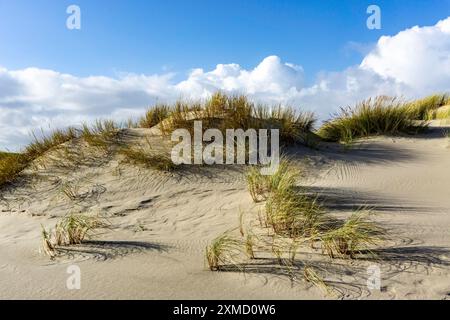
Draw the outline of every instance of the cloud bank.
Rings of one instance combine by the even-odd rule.
[[[174,74],[150,75],[130,74],[117,78],[99,76],[79,77],[50,70],[31,68],[20,70],[8,70],[0,67],[0,149],[17,150],[29,141],[31,131],[75,125],[98,118],[110,118],[124,120],[143,113],[148,106],[157,102],[172,102],[178,99],[202,99],[219,90],[226,92],[246,94],[255,101],[273,104],[287,104],[314,112],[323,119],[340,107],[349,105],[371,96],[380,95],[394,95],[412,98],[436,92],[449,91],[450,85],[450,17],[432,26],[410,28],[395,35],[381,37],[374,48],[365,56],[360,65],[352,66],[340,72],[323,72],[318,75],[313,85],[305,86],[303,67],[284,62],[278,56],[269,56],[253,69],[247,70],[236,64],[218,64],[214,70],[193,69],[183,81],[174,82]]]

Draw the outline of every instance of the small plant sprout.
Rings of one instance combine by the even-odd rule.
[[[251,234],[247,234],[247,236],[245,240],[245,247],[247,255],[250,259],[255,259],[255,255],[254,248],[255,245],[254,240],[255,236]]]
[[[43,225],[41,225],[42,231],[41,229],[42,243],[42,247],[44,251],[45,255],[46,254],[52,259],[55,257],[56,253],[55,247],[51,240],[51,231],[47,231]]]

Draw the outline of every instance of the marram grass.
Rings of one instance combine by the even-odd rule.
[[[305,143],[310,137],[315,121],[315,116],[311,113],[300,112],[293,108],[280,106],[270,107],[261,105],[257,105],[241,95],[227,95],[220,93],[216,93],[210,98],[203,102],[183,102],[179,101],[172,105],[157,105],[149,109],[146,114],[139,122],[141,127],[148,128],[159,124],[161,130],[165,135],[169,135],[173,130],[181,128],[185,129],[192,130],[194,120],[202,120],[203,131],[211,128],[218,129],[225,133],[226,129],[241,129],[245,130],[250,129],[279,129],[281,143]]]
[[[87,237],[88,238],[95,236],[94,231],[101,228],[106,228],[110,225],[105,220],[98,217],[85,214],[69,214],[60,219],[56,224],[54,230],[47,231],[42,225],[42,247],[44,251],[50,258],[54,258],[57,255],[59,247],[64,246],[77,245],[83,243]]]
[[[419,111],[410,112],[411,106],[407,105],[395,98],[383,97],[376,97],[378,98],[365,100],[353,108],[343,108],[330,120],[324,123],[318,132],[319,136],[328,141],[344,142],[348,143],[357,138],[380,135],[415,134],[426,128],[426,123],[416,121],[416,115],[418,118]]]
[[[384,238],[385,231],[376,223],[368,219],[368,212],[364,211],[357,211],[352,214],[345,222],[342,226],[331,230],[319,236],[322,245],[322,249],[332,258],[347,258],[345,257],[354,258],[359,254],[372,253],[371,248]]]
[[[235,260],[236,256],[242,253],[242,242],[238,239],[234,238],[229,232],[226,232],[221,235],[213,240],[206,248],[205,255],[208,266],[211,271],[220,271],[225,267],[231,265],[236,265]]]

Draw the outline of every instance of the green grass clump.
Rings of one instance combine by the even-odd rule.
[[[153,154],[148,151],[141,148],[133,148],[128,146],[120,149],[119,152],[124,158],[124,162],[132,163],[133,164],[142,166],[149,169],[155,169],[161,171],[168,171],[168,172],[176,170],[178,166],[173,163],[172,159],[168,155],[160,153],[161,154]]]
[[[218,129],[225,135],[227,129],[243,129],[244,131],[248,129],[280,129],[280,139],[282,143],[304,143],[312,133],[311,131],[315,122],[314,114],[299,112],[292,108],[279,106],[272,108],[260,105],[256,105],[244,96],[232,96],[223,94],[219,92],[212,95],[212,97],[203,102],[178,102],[173,105],[158,105],[150,109],[140,122],[141,127],[148,128],[160,123],[160,128],[165,135],[170,135],[173,130],[182,128],[193,132],[193,122],[196,120],[201,120],[204,131],[208,129]]]
[[[69,214],[56,223],[54,231],[47,231],[42,225],[42,245],[44,252],[52,258],[54,258],[58,251],[58,247],[81,244],[86,238],[94,236],[94,231],[100,228],[105,228],[109,225],[102,219],[84,214]]]
[[[412,114],[417,114],[409,111],[410,107],[394,98],[382,97],[376,97],[378,98],[366,100],[360,103],[354,108],[344,108],[331,120],[325,122],[318,132],[319,136],[328,141],[344,142],[348,143],[356,138],[373,136],[374,135],[394,135],[402,133],[411,134],[417,133],[424,128],[427,124],[415,122]]]
[[[438,119],[438,109],[443,106],[450,104],[450,96],[447,94],[434,94],[421,99],[416,100],[412,102],[406,104],[406,107],[411,118],[415,120],[429,120]]]
[[[13,182],[20,174],[24,169],[28,167],[30,163],[40,157],[48,151],[76,137],[76,130],[73,128],[54,130],[51,134],[45,136],[44,132],[39,138],[36,134],[33,134],[33,141],[20,153],[3,153],[0,157],[0,187],[4,186],[5,184]]]
[[[323,223],[324,217],[324,212],[322,208],[314,199],[293,190],[288,190],[280,192],[271,193],[266,203],[266,223],[271,226],[275,233],[280,235],[287,236],[291,238],[302,237],[310,237],[318,233]]]
[[[146,128],[151,128],[158,124],[170,116],[171,110],[170,106],[166,105],[156,105],[148,110],[144,116],[140,119],[139,123],[139,127]]]
[[[271,193],[284,192],[292,189],[295,185],[296,181],[300,176],[300,172],[292,167],[287,159],[282,158],[276,172],[272,175],[262,175],[259,167],[253,166],[249,168],[246,174],[247,185],[251,196],[254,202],[266,201]]]
[[[63,217],[60,222],[57,223],[55,229],[55,243],[57,246],[66,245],[71,245],[80,244],[84,241],[86,237],[92,236],[92,232],[97,229],[107,227],[107,224],[103,220],[96,217],[90,216],[83,214],[70,214],[70,215]]]
[[[55,130],[47,136],[43,132],[39,138],[36,134],[33,134],[33,140],[25,149],[23,153],[25,157],[31,161],[38,158],[51,149],[73,139],[77,137],[77,132],[75,128],[70,127],[66,129],[59,129]]]
[[[233,238],[227,231],[225,233],[216,238],[207,246],[205,251],[206,259],[208,266],[211,271],[220,271],[222,267],[232,264],[235,264],[234,258],[242,252],[242,244],[240,240]]]
[[[361,211],[357,211],[348,218],[342,226],[329,231],[320,236],[323,250],[332,258],[339,257],[343,258],[347,257],[354,258],[356,254],[370,252],[370,248],[381,240],[382,240],[384,232],[378,225],[367,218],[367,212]]]
[[[113,144],[117,142],[117,138],[120,127],[114,121],[110,120],[98,120],[91,126],[84,123],[81,132],[81,136],[89,145],[93,147],[97,147],[102,149],[106,149]]]
[[[0,160],[0,187],[15,180],[23,170],[27,167],[28,163],[27,159],[23,155],[16,154],[12,155],[3,156]]]
[[[275,233],[290,236],[288,237],[307,236],[317,233],[320,228],[323,218],[324,213],[321,207],[316,200],[304,194],[304,190],[296,186],[297,179],[301,176],[300,172],[292,166],[286,158],[282,158],[278,168],[274,174],[265,176],[260,173],[258,167],[251,167],[246,174],[248,188],[254,202],[266,201],[266,220],[264,224],[271,227]]]
[[[15,155],[16,155],[18,154],[7,152],[1,152],[0,150],[0,160],[5,159],[9,157],[11,157]]]

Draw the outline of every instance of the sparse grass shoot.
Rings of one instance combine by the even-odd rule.
[[[211,271],[220,271],[223,267],[231,264],[236,265],[234,258],[242,252],[242,243],[240,240],[236,239],[229,234],[229,232],[225,232],[225,233],[214,239],[211,244],[206,247],[206,260]]]
[[[156,154],[142,148],[135,148],[127,146],[120,149],[119,152],[124,158],[124,161],[133,164],[142,166],[149,169],[157,169],[155,170],[170,172],[175,170],[179,167],[175,164],[174,164],[170,156],[162,153]]]

